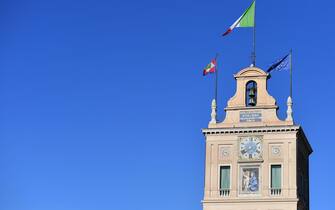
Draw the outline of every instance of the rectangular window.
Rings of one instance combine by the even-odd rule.
[[[281,173],[281,165],[271,165],[271,195],[280,195],[281,193],[281,180],[282,182]]]
[[[224,197],[225,197],[229,196],[230,192],[230,166],[221,166],[220,169],[220,195]]]

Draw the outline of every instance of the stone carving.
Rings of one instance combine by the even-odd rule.
[[[280,146],[272,146],[271,148],[271,152],[273,156],[280,156],[281,154],[281,150]]]
[[[227,146],[221,146],[219,150],[219,155],[220,159],[225,159],[230,157],[231,153],[231,148]]]

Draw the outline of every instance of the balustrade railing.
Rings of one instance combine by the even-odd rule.
[[[223,197],[229,197],[230,193],[230,189],[220,189],[220,196]]]
[[[282,192],[281,188],[271,188],[270,191],[271,196],[280,196],[281,194],[281,190]]]

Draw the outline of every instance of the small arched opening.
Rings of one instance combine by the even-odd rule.
[[[246,88],[246,100],[245,98],[246,106],[249,107],[256,106],[257,102],[257,83],[254,81],[249,81],[248,83],[247,81]]]

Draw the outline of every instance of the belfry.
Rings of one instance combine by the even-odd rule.
[[[309,156],[313,151],[303,131],[302,127],[294,123],[292,115],[292,100],[289,96],[287,103],[287,116],[285,120],[280,120],[277,115],[277,109],[276,100],[267,92],[267,85],[269,74],[256,67],[247,67],[234,75],[237,84],[236,93],[227,103],[225,110],[226,116],[222,122],[218,122],[216,118],[216,101],[213,99],[211,118],[208,127],[202,130],[206,141],[205,176],[204,198],[202,202],[204,210],[309,210]]]

